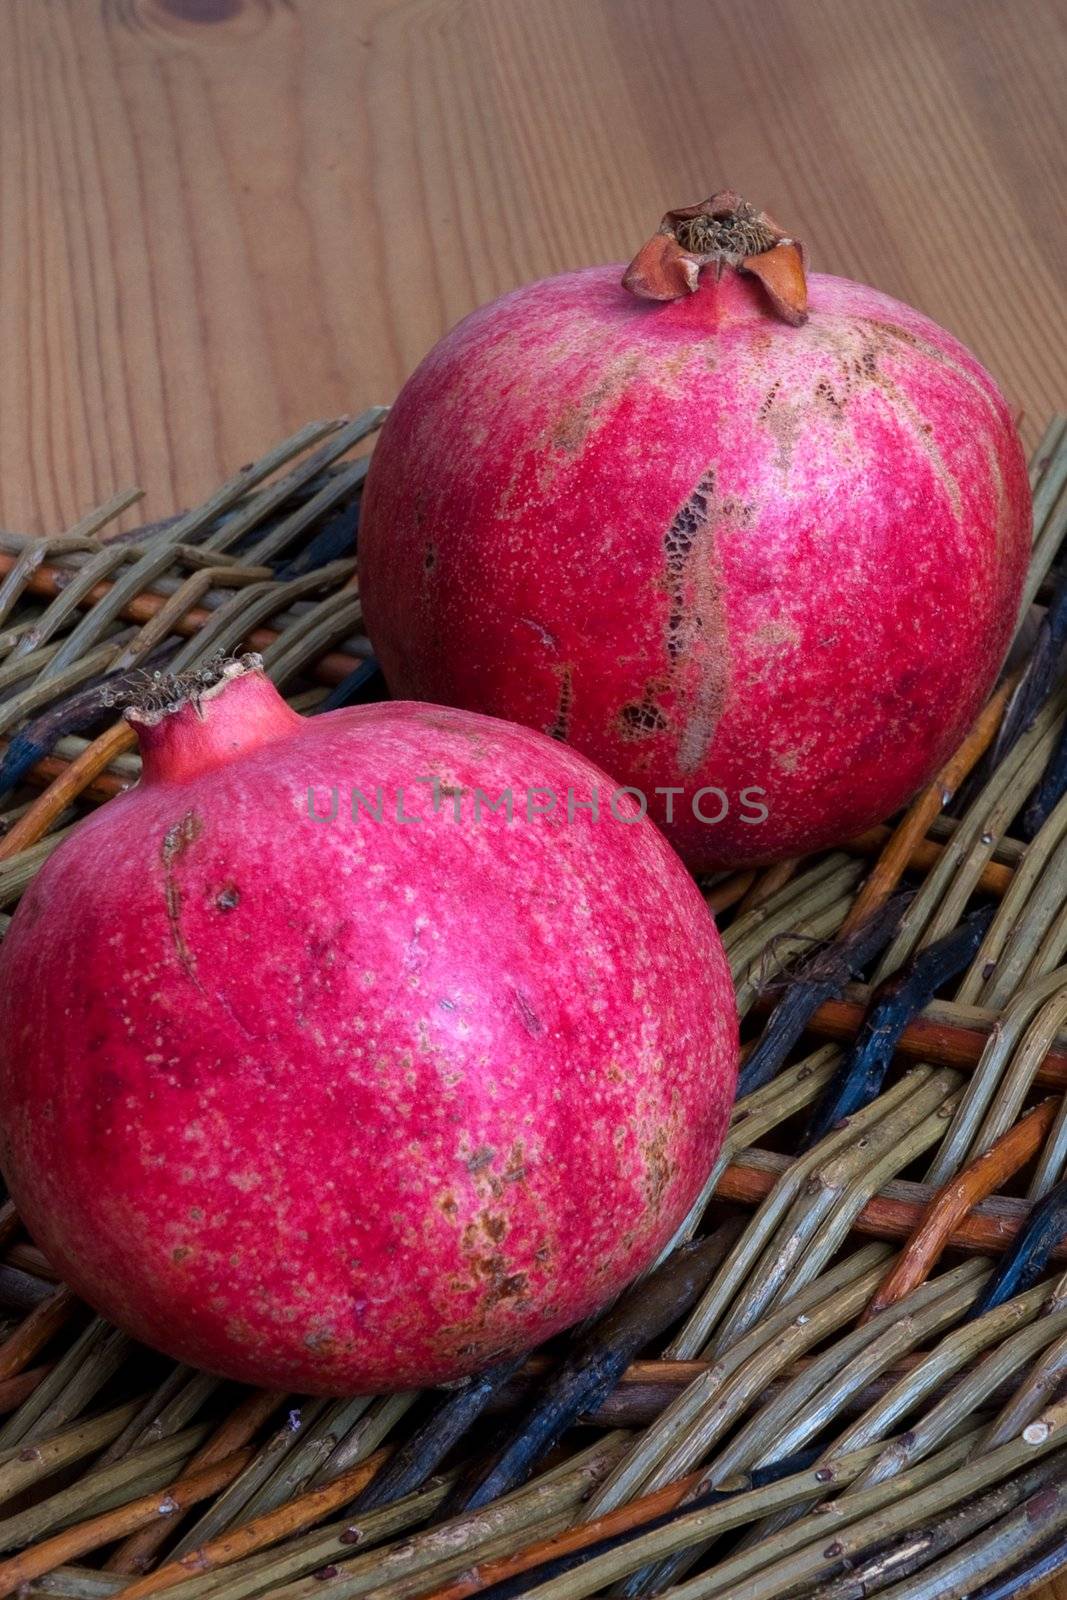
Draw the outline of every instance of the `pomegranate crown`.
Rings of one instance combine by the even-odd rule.
[[[175,674],[158,671],[145,671],[130,675],[105,692],[105,704],[123,711],[127,720],[134,724],[153,724],[184,709],[190,703],[198,712],[204,700],[212,698],[234,679],[247,673],[262,670],[262,657],[253,653],[231,658],[220,652],[200,665]]]
[[[695,206],[667,211],[657,231],[635,256],[623,277],[623,286],[639,298],[660,301],[675,300],[698,290],[701,270],[714,262],[720,275],[725,267],[756,277],[776,314],[791,325],[801,325],[807,318],[807,291],[803,245],[784,232],[766,212],[759,212],[733,190],[723,190]]]

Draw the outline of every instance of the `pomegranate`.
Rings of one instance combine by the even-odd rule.
[[[1030,496],[1020,444],[1003,396],[972,354],[928,318],[868,286],[805,272],[800,246],[731,192],[669,215],[620,283],[617,265],[572,272],[524,287],[471,314],[433,349],[402,390],[373,454],[360,529],[360,581],[368,627],[392,692],[505,716],[567,740],[625,783],[641,788],[672,841],[694,869],[758,863],[839,843],[896,810],[935,773],[966,731],[994,681],[1013,632],[1029,548]]]
[[[250,1383],[309,1393],[368,1392],[451,1380],[585,1317],[647,1265],[670,1237],[703,1185],[721,1142],[736,1079],[737,1024],[729,975],[713,922],[693,882],[639,806],[576,753],[532,731],[466,712],[409,704],[368,705],[304,720],[287,706],[250,658],[156,690],[132,711],[145,763],[142,783],[89,818],[52,856],[24,895],[0,952],[0,1161],[22,1218],[61,1275],[104,1316],[174,1357]]]

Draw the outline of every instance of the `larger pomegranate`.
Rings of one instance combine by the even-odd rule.
[[[714,925],[692,881],[636,804],[575,753],[530,731],[476,715],[404,703],[355,709],[303,720],[248,662],[164,691],[135,713],[144,759],[144,782],[88,819],[53,855],[24,896],[0,951],[0,1126],[3,1169],[23,1219],[64,1279],[109,1319],[178,1358],[268,1388],[336,1394],[439,1383],[531,1345],[593,1310],[652,1260],[685,1215],[713,1165],[733,1097],[738,1038],[731,984]]]
[[[641,788],[675,844],[694,868],[764,861],[841,842],[901,806],[936,770],[966,731],[993,682],[1012,635],[1029,546],[1029,488],[1014,423],[994,382],[962,344],[917,311],[859,283],[804,273],[799,248],[734,194],[670,214],[621,284],[617,265],[572,272],[518,290],[467,317],[427,357],[400,393],[372,459],[360,535],[360,580],[368,626],[392,691],[506,716],[569,741],[623,781]]]

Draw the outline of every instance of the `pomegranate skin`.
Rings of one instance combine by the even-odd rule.
[[[995,679],[1013,632],[1030,544],[1030,494],[1018,435],[997,385],[962,345],[927,318],[869,287],[829,276],[809,276],[809,320],[798,328],[779,320],[754,277],[706,270],[695,293],[659,306],[636,300],[619,285],[620,267],[600,267],[533,283],[471,314],[430,353],[400,393],[371,460],[360,531],[360,582],[368,628],[392,692],[505,716],[567,740],[623,782],[641,787],[673,843],[695,870],[763,862],[840,843],[893,812],[930,779],[965,734]]]
[[[299,719],[258,672],[245,672],[208,697],[141,728],[144,781],[92,816],[53,854],[25,894],[0,951],[0,1160],[21,1216],[60,1274],[101,1314],[171,1356],[252,1384],[307,1393],[346,1394],[442,1383],[535,1343],[596,1309],[653,1259],[686,1214],[717,1156],[733,1098],[738,1048],[733,992],[719,939],[701,896],[654,826],[623,798],[620,822],[576,810],[525,820],[526,786],[609,796],[614,786],[576,753],[531,731],[470,713],[398,703]],[[495,797],[512,785],[516,811],[470,815],[474,785]],[[349,811],[350,788],[383,789],[382,821]]]

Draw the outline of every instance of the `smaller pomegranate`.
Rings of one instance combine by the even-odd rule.
[[[738,1049],[733,990],[714,924],[694,884],[639,806],[579,755],[537,733],[488,717],[414,704],[373,705],[302,720],[285,704],[251,657],[161,686],[131,711],[145,761],[142,784],[93,815],[55,852],[24,895],[0,952],[0,1162],[21,1215],[57,1270],[90,1304],[134,1335],[180,1359],[270,1389],[342,1394],[441,1383],[532,1345],[594,1310],[654,1259],[690,1208],[716,1158],[733,1097]]]

